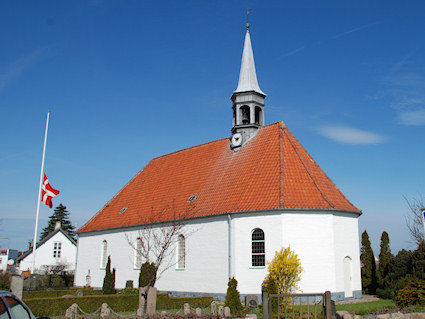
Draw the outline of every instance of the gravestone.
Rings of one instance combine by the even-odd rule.
[[[216,316],[217,314],[217,304],[214,300],[211,304],[211,315]]]
[[[187,303],[185,303],[183,309],[184,307],[184,315],[189,315],[191,313],[191,309],[189,304]]]
[[[65,319],[75,319],[77,318],[78,306],[78,305],[74,303],[67,309],[65,315]]]
[[[227,317],[231,317],[231,315],[230,308],[226,306],[225,308],[224,306],[224,316]]]
[[[146,314],[149,315],[154,315],[156,312],[156,306],[157,292],[157,288],[153,287],[149,287],[148,292],[146,304]]]
[[[10,289],[18,298],[22,299],[23,289],[23,284],[24,280],[21,277],[17,276],[12,276],[11,281]]]
[[[100,316],[101,319],[110,319],[111,315],[111,311],[107,304],[108,303],[103,303],[101,307]]]
[[[79,297],[83,296],[84,294],[83,290],[79,289],[77,290],[76,291],[75,295]]]
[[[221,317],[225,316],[224,315],[224,310],[223,306],[219,306],[218,311],[218,315]]]
[[[249,307],[250,311],[258,307],[258,296],[256,295],[247,295],[245,298],[245,306],[248,307]]]
[[[202,312],[201,308],[196,308],[195,311],[195,313],[197,317],[201,317],[202,316]]]

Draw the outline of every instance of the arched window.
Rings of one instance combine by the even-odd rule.
[[[183,235],[179,235],[178,238],[177,257],[177,268],[180,269],[184,269],[185,267],[185,238]]]
[[[137,238],[135,243],[134,250],[135,248],[135,253],[134,268],[140,268],[142,263],[142,243],[140,238]]]
[[[107,241],[105,240],[103,240],[101,247],[101,255],[100,266],[101,268],[105,268],[106,267],[107,259]]]
[[[244,105],[240,107],[241,113],[241,123],[244,124],[250,124],[250,109],[248,105]]]
[[[255,109],[255,124],[261,125],[262,124],[261,121],[261,108],[258,106],[256,106]]]
[[[265,266],[265,238],[263,230],[256,228],[252,233],[252,266],[254,267]]]

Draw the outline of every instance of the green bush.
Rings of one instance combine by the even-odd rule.
[[[134,295],[139,293],[139,289],[135,288],[125,288],[116,292],[119,294],[128,295]]]
[[[408,283],[406,287],[398,291],[396,298],[396,304],[400,307],[405,307],[415,305],[425,306],[425,282],[421,281],[413,281]]]
[[[376,291],[376,295],[377,294],[379,298],[384,299],[393,299],[393,297],[394,293],[392,289],[388,288],[386,289],[382,289],[378,288]]]
[[[78,297],[41,298],[29,298],[24,300],[36,317],[43,316],[63,316],[68,308],[74,303],[77,303],[82,310],[88,313],[95,312],[103,303],[107,303],[115,312],[135,312],[138,307],[138,295],[130,295],[118,294],[116,295],[97,295]],[[157,296],[157,310],[167,310],[182,309],[185,302],[188,303],[194,308],[205,308],[209,306],[213,300],[213,297],[198,297],[176,298],[170,298],[168,294],[164,293],[159,293]]]
[[[149,286],[154,287],[156,281],[156,277],[157,269],[154,263],[145,262],[141,267],[139,275],[139,287],[144,287]]]
[[[237,289],[237,281],[234,277],[230,279],[229,278],[227,293],[226,292],[225,302],[225,306],[229,306],[231,313],[235,315],[239,315],[242,311],[243,307],[240,300],[240,294],[238,290]]]
[[[10,279],[9,272],[5,271],[7,272],[1,272],[0,275],[0,290],[6,290],[8,291],[10,287]]]

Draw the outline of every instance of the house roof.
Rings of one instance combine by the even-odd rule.
[[[175,219],[199,217],[238,212],[279,209],[340,210],[361,213],[358,209],[345,197],[296,139],[282,121],[261,128],[256,136],[237,151],[231,150],[229,137],[185,149],[153,159],[96,214],[77,232],[85,232],[159,222],[169,221]]]
[[[76,246],[77,245],[76,241],[71,238],[61,227],[57,228],[52,232],[48,235],[42,240],[36,243],[36,249],[38,249],[47,242],[59,232],[61,232],[72,244]],[[31,254],[32,254],[33,250],[34,249],[30,248],[17,258],[18,262],[19,261],[25,258]]]

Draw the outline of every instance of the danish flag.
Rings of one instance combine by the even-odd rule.
[[[53,188],[50,184],[45,173],[44,174],[44,178],[42,186],[42,194],[41,201],[43,202],[51,208],[52,208],[52,198],[56,196],[60,193],[60,191]]]

